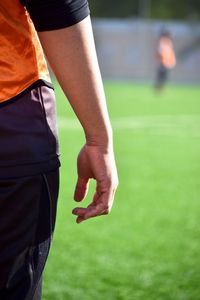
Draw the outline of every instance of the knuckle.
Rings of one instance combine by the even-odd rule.
[[[119,184],[119,180],[118,179],[114,179],[110,178],[108,179],[107,180],[107,186],[113,188],[113,189],[117,189],[117,188]]]
[[[112,178],[111,177],[107,177],[106,180],[106,184],[108,187],[112,186]]]
[[[109,205],[108,205],[104,206],[103,214],[104,213],[105,214],[109,214],[111,209]]]

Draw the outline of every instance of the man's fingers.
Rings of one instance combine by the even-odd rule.
[[[79,223],[90,218],[94,217],[108,214],[110,212],[112,205],[112,199],[110,199],[112,193],[108,193],[108,192],[104,194],[103,193],[100,197],[99,195],[99,199],[95,199],[87,208],[80,208],[80,207],[73,209],[72,213],[78,217],[76,221]]]
[[[78,216],[76,220],[76,221],[78,224],[90,218],[96,217],[99,216],[106,215],[110,212],[108,210],[103,212],[102,213],[93,215],[89,217],[87,215],[86,217],[82,216]]]
[[[74,195],[74,199],[75,201],[79,201],[83,200],[86,195],[88,191],[89,181],[89,179],[85,179],[85,178],[78,177],[78,178],[75,189]]]
[[[78,207],[74,209],[72,213],[77,216],[77,223],[79,223],[90,218],[102,215],[108,214],[110,211],[113,203],[115,190],[117,189],[118,179],[113,152],[109,145],[101,146],[90,144],[90,140],[82,149],[79,154],[78,159],[78,165],[77,163],[79,178],[75,189],[74,198],[77,201],[81,201],[86,196],[88,188],[88,179],[92,178],[96,180],[96,192],[94,195],[92,203],[86,208],[82,208]]]
[[[109,212],[108,210],[104,211],[96,209],[96,207],[89,207],[91,208],[86,208],[80,209],[82,208],[77,208],[72,211],[73,214],[77,216],[76,222],[78,223],[82,223],[81,222],[93,217],[95,217],[103,215],[107,215]]]
[[[87,210],[89,209],[87,208],[77,207],[73,209],[72,212],[74,215],[80,216],[84,216],[85,215]]]

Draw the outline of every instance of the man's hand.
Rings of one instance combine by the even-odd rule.
[[[93,197],[93,200],[90,205],[86,208],[82,208],[78,207],[73,209],[72,213],[77,216],[76,222],[79,223],[92,217],[108,214],[112,207],[114,196],[118,183],[118,179],[114,156],[112,148],[109,150],[102,146],[87,145],[87,143],[81,150],[78,156],[77,164],[78,174],[78,178],[75,190],[74,197],[74,201],[82,201],[87,194],[88,189],[89,185],[89,179],[92,178],[96,180],[96,191]]]
[[[78,158],[78,180],[75,191],[74,199],[77,201],[83,200],[86,195],[90,178],[96,179],[96,192],[90,205],[86,208],[75,208],[73,212],[77,217],[77,224],[89,218],[109,213],[113,203],[114,195],[118,182],[117,174],[112,145],[112,131],[106,103],[105,95],[96,53],[90,17],[89,16],[80,22],[72,26],[56,30],[40,32],[38,34],[43,48],[50,65],[59,83],[67,97],[84,130],[85,136],[87,142],[80,152]]]

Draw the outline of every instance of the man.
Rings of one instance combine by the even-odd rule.
[[[0,5],[0,22],[1,26],[0,39],[1,48],[0,57],[0,125],[1,142],[0,155],[0,300],[41,300],[41,275],[47,258],[55,223],[58,188],[58,180],[59,156],[55,115],[55,103],[54,94],[43,54],[43,50],[52,69],[83,127],[86,140],[78,156],[77,164],[78,168],[78,179],[75,189],[74,198],[77,202],[83,200],[87,193],[89,178],[95,178],[97,186],[95,194],[90,205],[85,208],[78,207],[72,210],[78,224],[92,217],[108,214],[111,209],[118,180],[113,151],[112,138],[112,131],[107,110],[102,82],[96,56],[90,20],[87,0],[3,0]]]
[[[162,90],[167,80],[169,75],[169,71],[175,67],[176,63],[176,58],[172,40],[170,32],[166,30],[162,30],[158,41],[158,44],[156,52],[156,56],[158,63],[157,73],[156,84],[155,86],[158,91]]]

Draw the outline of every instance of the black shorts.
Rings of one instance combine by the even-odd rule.
[[[59,166],[59,154],[58,139],[56,123],[56,114],[55,97],[53,89],[44,85],[43,81],[39,81],[23,93],[11,100],[1,103],[0,104],[0,178],[10,178],[15,177],[35,175],[55,169]]]
[[[38,287],[42,273],[48,254],[55,223],[57,198],[59,185],[59,158],[56,119],[55,98],[53,89],[44,85],[41,81],[36,83],[30,88],[13,99],[0,104],[0,139],[1,143],[0,148],[0,300],[40,300],[40,295],[36,299],[34,295]]]
[[[157,71],[157,84],[161,84],[159,85],[163,84],[167,81],[169,74],[169,69],[167,69],[164,65],[160,64]]]
[[[43,269],[48,255],[55,224],[57,200],[59,184],[59,174],[58,169],[54,171],[34,176],[23,177],[6,180],[0,180],[0,271],[0,299],[5,300],[32,300],[36,290],[40,281]]]

